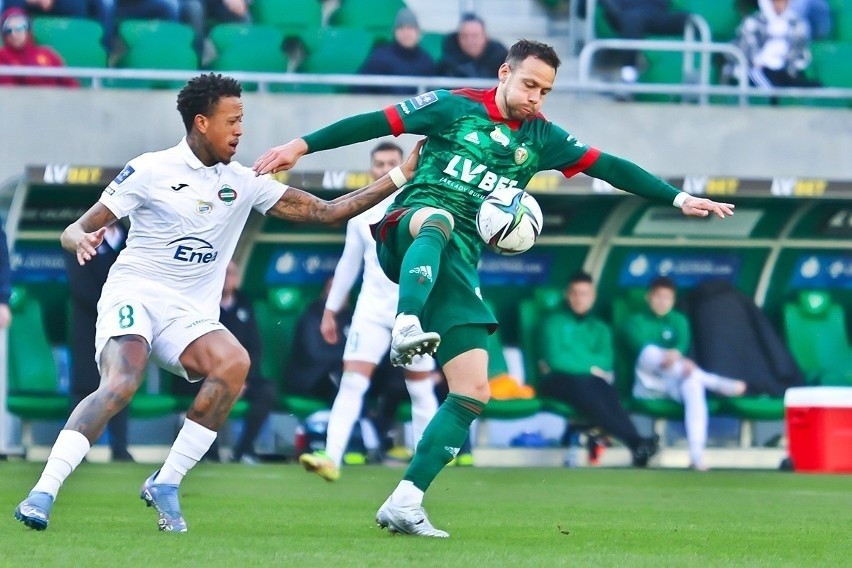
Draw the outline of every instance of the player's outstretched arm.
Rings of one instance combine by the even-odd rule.
[[[679,190],[635,164],[629,161],[610,154],[601,153],[595,162],[585,170],[586,174],[605,181],[618,188],[652,200],[670,203],[679,208],[688,216],[705,217],[712,212],[722,219],[732,215],[735,207],[733,204],[715,202],[708,199],[695,197]]]
[[[412,178],[416,167],[420,149],[425,140],[421,140],[411,152],[405,162],[377,180],[366,186],[330,201],[323,200],[305,191],[291,186],[269,210],[267,214],[286,220],[298,222],[313,222],[331,224],[346,220],[370,208],[401,187]]]
[[[83,265],[97,255],[97,247],[102,243],[106,228],[118,219],[103,203],[97,202],[76,221],[67,227],[63,232],[60,238],[61,246],[70,252],[75,253],[79,264]]]

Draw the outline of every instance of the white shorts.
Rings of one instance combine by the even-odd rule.
[[[344,351],[343,361],[363,361],[378,365],[388,353],[391,341],[391,327],[368,319],[356,317],[352,320]],[[405,366],[403,369],[414,372],[425,372],[432,371],[435,367],[433,358],[428,356],[419,356],[414,358],[411,364]]]
[[[191,382],[197,382],[205,377],[189,374],[180,362],[180,357],[188,345],[196,339],[212,331],[226,329],[218,320],[219,308],[216,304],[214,310],[202,310],[194,306],[183,297],[170,289],[153,282],[138,282],[133,284],[108,282],[104,288],[98,304],[95,344],[95,359],[100,371],[100,357],[105,345],[110,338],[133,334],[144,337],[150,346],[150,358],[160,367],[185,378]]]

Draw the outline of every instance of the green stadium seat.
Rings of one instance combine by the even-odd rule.
[[[852,67],[848,64],[852,57],[852,38],[849,43],[829,42],[817,42],[812,47],[813,60],[809,74],[822,82],[825,87],[852,88]]]
[[[23,288],[15,287],[10,300],[10,307],[14,323],[9,329],[8,338],[8,392],[7,407],[9,412],[22,420],[24,448],[32,445],[31,421],[39,420],[61,420],[67,417],[69,412],[69,397],[59,392],[59,379],[51,348],[46,336],[41,307],[36,299],[29,296]]]
[[[366,59],[369,54],[373,44],[373,38],[368,32],[359,29],[326,27],[319,31],[315,44],[315,49],[309,53],[298,69],[299,73],[314,74],[355,74]],[[319,85],[302,85],[295,88],[299,92],[324,93],[333,92],[347,92],[348,88],[342,87]]]
[[[833,12],[833,17],[834,21],[833,25],[835,38],[842,42],[852,43],[852,4],[847,0],[836,0],[837,5]]]
[[[162,20],[146,19],[123,20],[118,26],[118,35],[130,50],[144,43],[160,43],[171,46],[182,45],[191,48],[194,40],[194,31],[190,26],[181,23]]]
[[[393,37],[393,25],[397,12],[406,5],[403,0],[342,0],[340,6],[331,16],[329,23],[335,26],[357,28],[364,30],[370,33],[375,40],[386,41]]]
[[[533,416],[542,410],[542,401],[537,398],[527,399],[498,399],[492,398],[486,406],[481,416],[485,419],[495,419],[502,420],[526,418]],[[488,375],[489,379],[508,374],[508,368],[503,351],[503,343],[498,330],[489,337],[488,353],[489,361]],[[527,380],[527,384],[532,384]]]
[[[436,62],[440,61],[443,56],[443,45],[446,34],[435,32],[424,32],[421,37],[420,45],[433,59]]]
[[[191,46],[185,46],[181,43],[170,44],[152,38],[141,41],[133,46],[119,61],[118,67],[131,69],[162,70],[198,70],[198,57]],[[179,89],[185,84],[185,80],[156,80],[134,79],[113,79],[105,82],[105,86],[125,88],[148,88]]]
[[[210,68],[217,71],[240,71],[285,73],[288,68],[288,59],[283,51],[284,33],[275,27],[243,24],[220,24],[211,30],[210,37],[218,54]],[[245,91],[253,91],[257,89],[257,83],[243,81],[242,85]]]
[[[783,317],[787,343],[795,359],[806,374],[808,382],[815,385],[852,386],[852,350],[850,346],[843,307],[832,300],[830,294],[824,291],[808,290],[800,292],[795,302],[786,302],[783,308]]]
[[[102,68],[107,66],[107,54],[102,44],[103,32],[101,25],[95,21],[81,18],[47,17],[42,17],[33,19],[33,33],[37,43],[47,45],[56,50],[62,57],[66,65],[72,67],[87,67]]]
[[[733,39],[741,20],[733,2],[727,2],[716,0],[676,0],[673,4],[675,8],[702,16],[708,23],[712,33],[712,41],[717,42],[727,42]]]
[[[310,41],[322,24],[322,10],[321,3],[317,0],[300,0],[296,2],[288,0],[253,0],[250,8],[255,21],[259,24],[275,27],[282,31],[287,38],[297,38],[305,42]]]

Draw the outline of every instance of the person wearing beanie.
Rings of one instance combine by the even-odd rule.
[[[407,76],[435,76],[437,72],[436,64],[430,55],[420,46],[421,32],[415,15],[409,8],[401,8],[397,14],[394,23],[394,36],[393,41],[375,47],[359,70],[359,74],[372,75]],[[416,93],[417,89],[413,87],[389,86],[358,87],[355,91],[363,93],[408,95]],[[392,79],[387,82],[392,85]]]

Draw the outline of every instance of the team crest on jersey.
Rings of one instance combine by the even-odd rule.
[[[508,147],[510,140],[507,135],[500,130],[499,126],[495,126],[494,130],[490,134],[490,138],[504,147]]]
[[[113,182],[117,185],[119,185],[134,173],[136,172],[133,167],[127,164],[120,173],[116,177]]]
[[[226,206],[230,206],[237,198],[237,193],[234,189],[227,185],[223,185],[221,189],[217,193],[219,200],[223,202]]]
[[[523,145],[515,149],[514,156],[514,161],[517,165],[521,165],[527,160],[529,156],[529,152]]]
[[[206,215],[210,213],[213,209],[213,205],[211,203],[199,200],[196,205],[196,213],[200,215]]]

